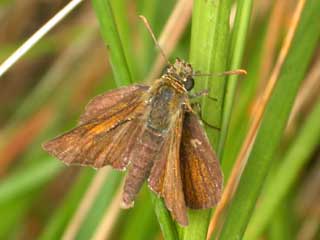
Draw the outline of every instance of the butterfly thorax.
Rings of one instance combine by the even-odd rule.
[[[174,89],[170,86],[166,85],[163,85],[156,89],[156,94],[152,96],[151,102],[151,106],[149,114],[147,118],[147,126],[152,129],[161,132],[166,131],[170,126],[171,116],[176,113],[179,108],[181,108],[182,98],[181,94]]]
[[[180,59],[176,59],[175,63],[171,64],[167,67],[165,72],[160,79],[157,80],[152,91],[151,105],[150,112],[148,116],[147,126],[152,129],[161,132],[166,131],[170,127],[170,123],[172,118],[177,112],[182,110],[182,104],[188,104],[188,92],[193,86],[193,81],[192,76],[193,72],[192,68],[190,64]],[[190,85],[190,81],[192,81],[192,85]]]

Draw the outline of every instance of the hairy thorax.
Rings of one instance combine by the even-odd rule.
[[[147,126],[152,129],[157,131],[162,132],[168,129],[170,125],[170,121],[172,116],[177,111],[181,104],[181,98],[179,93],[172,87],[165,85],[158,87],[157,94],[151,99],[151,109],[148,117]]]

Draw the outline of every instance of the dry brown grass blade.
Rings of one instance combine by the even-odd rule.
[[[259,92],[260,94],[263,90],[266,84],[269,76],[269,74],[272,69],[274,60],[280,35],[283,24],[284,18],[284,13],[286,9],[287,5],[287,1],[275,1],[271,15],[267,31],[265,43],[263,50],[262,57],[263,61],[260,70],[260,78],[259,76],[260,82]]]
[[[102,169],[97,173],[88,189],[85,194],[78,208],[65,231],[63,235],[62,239],[68,240],[71,239],[75,239],[77,233],[86,215],[91,207],[103,184],[111,169],[108,167]]]
[[[120,205],[121,205],[122,195],[122,189],[124,182],[125,181],[123,181],[113,199],[111,203],[101,221],[98,227],[97,227],[92,239],[96,240],[105,239],[109,239],[110,235],[112,231],[112,228],[118,217],[121,210]]]
[[[213,232],[216,228],[218,222],[223,213],[231,199],[240,179],[242,172],[247,160],[247,157],[250,151],[261,122],[263,115],[279,75],[282,66],[286,57],[291,44],[303,9],[305,4],[305,0],[299,0],[293,15],[292,22],[284,41],[281,49],[275,66],[273,70],[267,85],[264,91],[257,101],[259,106],[256,110],[249,129],[239,154],[237,158],[226,186],[221,199],[210,222],[208,233],[208,239],[210,238]]]
[[[161,34],[158,43],[168,58],[174,49],[183,33],[191,17],[193,2],[193,0],[179,0],[175,6],[173,11],[165,25],[164,29]],[[165,59],[159,54],[158,54],[151,71],[146,80],[154,79],[158,76],[165,63]]]
[[[45,127],[52,117],[53,113],[51,106],[45,106],[20,125],[18,129],[15,129],[15,133],[11,136],[9,140],[7,138],[7,143],[1,148],[0,153],[0,176],[4,174],[13,160],[29,146],[38,135],[42,131],[46,128]]]

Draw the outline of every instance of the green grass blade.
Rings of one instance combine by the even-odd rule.
[[[110,0],[111,4],[114,14],[116,24],[119,34],[124,51],[125,58],[127,61],[130,74],[132,78],[133,82],[136,82],[139,76],[138,75],[138,70],[137,61],[135,58],[134,52],[132,48],[133,44],[133,38],[131,30],[132,30],[132,24],[128,21],[132,20],[130,16],[129,15],[127,10],[129,6],[127,1],[111,0]],[[136,16],[137,21],[138,20],[138,16]]]
[[[152,239],[156,238],[156,236],[160,231],[154,211],[153,207],[153,203],[152,203],[147,185],[144,185],[140,192],[135,204],[134,208],[124,211],[124,213],[119,221],[119,224],[117,224],[121,233],[119,234],[116,228],[115,230],[117,239],[122,240],[133,240],[148,239]],[[127,231],[121,231],[124,227]]]
[[[249,73],[241,83],[239,90],[241,93],[237,99],[233,108],[230,125],[230,129],[228,130],[226,142],[224,148],[223,155],[221,161],[223,171],[224,175],[224,181],[227,182],[230,173],[233,165],[242,143],[249,125],[249,109],[254,98],[256,94],[256,90],[258,85],[259,75],[259,70],[263,61],[262,56],[262,51],[264,44],[265,40],[266,24],[260,24],[258,29],[255,32],[257,36],[249,42],[250,46],[250,53],[249,57],[250,60],[246,68]]]
[[[287,196],[286,200],[287,201],[282,203],[277,210],[277,212],[274,217],[272,222],[269,226],[268,237],[268,239],[273,240],[290,240],[295,239],[295,237],[293,229],[298,228],[296,227],[294,222],[295,218],[293,215],[294,212],[292,208],[292,203],[294,199],[295,198],[288,199],[288,198],[293,196]]]
[[[237,14],[235,19],[235,23],[232,36],[231,49],[230,55],[231,55],[229,67],[230,70],[241,68],[242,59],[245,46],[247,33],[249,25],[252,8],[252,0],[239,0],[237,3]],[[223,155],[223,151],[225,143],[226,138],[228,133],[229,124],[234,101],[238,77],[237,75],[233,75],[228,77],[226,85],[226,89],[224,98],[223,113],[222,119],[221,132],[218,149],[217,150],[218,154],[222,159]]]
[[[166,208],[164,203],[162,199],[159,199],[154,193],[150,193],[152,194],[152,199],[154,204],[155,212],[157,216],[158,222],[159,222],[162,233],[165,240],[174,240],[179,239],[177,230],[175,225],[168,210]]]
[[[241,239],[244,233],[251,215],[265,178],[272,161],[274,153],[278,146],[295,97],[306,70],[319,37],[320,27],[316,20],[320,18],[320,2],[316,0],[309,0],[306,3],[291,46],[280,73],[279,78],[265,112],[262,122],[247,163],[234,198],[228,212],[227,218],[222,230],[220,240],[226,240]]]
[[[267,225],[272,219],[272,217],[279,205],[291,188],[295,181],[298,177],[300,172],[307,162],[320,141],[320,126],[319,122],[320,116],[320,101],[317,105],[304,124],[299,134],[292,144],[292,145],[281,161],[281,163],[276,172],[273,176],[270,183],[266,184],[266,189],[263,190],[261,199],[259,202],[259,206],[254,213],[252,217],[245,236],[248,239],[256,239],[264,230]]]
[[[129,85],[132,81],[127,61],[125,57],[124,48],[123,48],[119,33],[116,25],[115,20],[114,14],[109,0],[92,0],[93,5],[95,12],[100,24],[100,28],[103,39],[107,47],[108,52],[109,56],[109,60],[115,77],[115,80],[118,86]]]
[[[227,58],[229,43],[229,20],[230,8],[231,6],[229,1],[211,1],[199,0],[194,2],[194,8],[192,20],[191,51],[190,49],[190,61],[193,66],[194,70],[203,72],[204,73],[213,73],[225,71],[227,63]],[[194,80],[196,81],[195,90],[197,92],[204,89],[208,89],[210,97],[218,99],[218,101],[207,100],[209,99],[204,96],[202,103],[202,118],[208,123],[213,126],[220,127],[222,114],[222,107],[225,85],[225,79],[221,77],[210,79],[207,77],[199,77]],[[220,132],[214,129],[208,127],[207,133],[213,146],[217,146]]]
[[[189,225],[186,227],[178,227],[179,237],[179,239],[187,240],[192,239],[198,240],[202,240],[206,239],[207,232],[211,214],[210,210],[193,210],[189,209],[188,211],[189,221]]]
[[[190,55],[190,62],[193,66],[194,70],[206,73],[222,72],[226,70],[229,41],[229,18],[231,5],[231,1],[212,1],[198,0],[194,2],[194,7],[192,21],[191,46]],[[211,97],[218,99],[218,101],[208,100],[207,96],[203,99],[201,106],[202,118],[206,122],[213,126],[220,127],[222,115],[222,104],[225,92],[225,78],[218,78],[210,79],[208,78],[200,77],[194,80],[196,81],[195,91],[197,92],[204,89],[208,89]],[[179,229],[180,239],[205,239],[210,217],[210,210],[201,210],[193,211],[189,210],[189,226],[181,229]],[[207,128],[207,133],[212,145],[216,148],[218,144],[220,132],[211,128]]]

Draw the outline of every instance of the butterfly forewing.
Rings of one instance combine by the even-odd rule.
[[[221,196],[222,190],[223,179],[218,160],[210,144],[197,116],[192,113],[186,113],[185,115],[182,136],[180,153],[181,169],[185,200],[188,207],[195,209],[210,208],[216,205]]]
[[[146,85],[140,85],[136,84],[136,85],[118,88],[111,91],[97,96],[90,101],[87,105],[84,112],[80,117],[79,124],[82,124],[103,116],[107,117],[122,109],[127,107],[127,104],[134,104],[135,101],[140,101],[142,96],[150,87]]]
[[[138,135],[141,121],[135,120],[143,115],[145,108],[145,102],[142,94],[147,88],[140,88],[138,90],[131,92],[123,96],[122,101],[116,103],[104,110],[103,106],[107,107],[111,104],[107,99],[111,96],[107,94],[98,96],[100,99],[103,95],[105,99],[104,104],[100,105],[99,109],[95,112],[89,104],[84,115],[82,115],[87,117],[82,118],[82,122],[86,122],[76,128],[62,135],[57,137],[43,145],[44,149],[54,156],[69,164],[75,164],[86,165],[98,168],[109,164],[118,169],[123,169],[128,163],[127,156]],[[90,114],[96,114],[94,118],[90,119]]]

